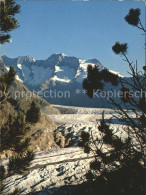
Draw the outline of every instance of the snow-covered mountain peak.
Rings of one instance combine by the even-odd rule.
[[[62,56],[68,56],[64,53],[61,53]]]
[[[72,83],[76,82],[81,84],[82,83],[84,78],[86,78],[87,74],[87,68],[89,64],[93,66],[97,65],[98,66],[100,70],[106,69],[109,71],[108,69],[101,64],[99,60],[95,58],[87,60],[78,58],[73,56],[68,56],[63,53],[54,54],[49,57],[45,60],[36,60],[31,56],[20,56],[16,58],[10,58],[6,56],[2,56],[3,61],[8,68],[13,65],[16,69],[19,80],[20,80],[28,87],[37,87],[39,88],[43,83],[47,84],[48,82],[47,87],[49,87],[50,83],[49,81],[54,81],[56,86],[57,83],[63,84],[64,83]],[[113,71],[114,75],[119,73],[116,73]]]
[[[18,56],[17,61],[17,63],[30,62],[35,62],[36,61],[35,58],[29,55],[30,56]]]
[[[49,59],[61,61],[66,57],[67,57],[67,55],[63,53],[56,53],[52,54],[50,57],[49,56],[47,60],[51,60]]]
[[[64,53],[54,53],[54,55],[64,56],[68,56]]]
[[[28,63],[35,62],[36,61],[34,57],[30,56],[19,56],[16,58],[10,58],[5,55],[3,55],[2,58],[5,64],[9,66],[9,64],[16,66],[15,65],[15,64],[19,64]]]

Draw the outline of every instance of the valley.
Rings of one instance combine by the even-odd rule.
[[[145,10],[144,0],[138,0],[134,3],[122,0],[118,2],[79,0],[75,2],[67,1],[30,1],[0,0],[1,31],[0,38],[1,55],[0,60],[0,185],[0,195],[139,195],[145,195],[145,141],[146,119],[146,64],[143,47],[146,43],[142,35],[146,35],[144,14]],[[136,30],[141,30],[140,37]]]
[[[89,169],[89,164],[93,159],[91,154],[86,154],[82,149],[78,147],[78,142],[80,135],[81,131],[85,130],[86,131],[91,132],[96,135],[98,134],[97,125],[101,118],[103,109],[95,108],[84,108],[64,106],[54,105],[62,114],[48,115],[57,126],[55,133],[60,132],[65,138],[72,137],[71,144],[64,148],[54,149],[36,152],[34,161],[33,159],[30,169],[28,173],[24,175],[15,175],[7,179],[5,183],[5,192],[11,192],[17,187],[21,189],[21,193],[22,195],[31,193],[37,191],[37,194],[41,195],[57,193],[69,193],[66,188],[64,190],[63,186],[67,185],[72,186],[81,183],[85,180],[85,174]],[[121,129],[123,125],[117,124],[113,124],[112,127],[114,132],[121,136],[125,136]],[[105,109],[105,115],[106,119],[110,119],[110,113],[115,112],[110,109]],[[3,164],[6,164],[7,160],[3,160]]]
[[[14,191],[17,188],[21,189],[21,195],[32,194],[37,194],[41,195],[50,194],[71,194],[75,185],[85,182],[85,175],[90,168],[90,163],[93,159],[92,154],[86,154],[82,149],[77,146],[80,138],[81,132],[85,131],[90,133],[94,136],[98,136],[99,140],[103,138],[102,137],[98,130],[98,125],[102,117],[102,112],[104,111],[106,121],[111,123],[110,127],[114,134],[119,136],[124,139],[127,135],[122,129],[125,124],[110,116],[117,115],[111,104],[111,109],[106,98],[101,98],[91,99],[84,93],[73,93],[78,89],[82,92],[82,82],[86,75],[87,74],[86,69],[89,62],[97,62],[97,60],[91,60],[86,63],[80,60],[79,59],[80,64],[76,67],[81,68],[82,72],[80,71],[72,81],[67,82],[63,82],[67,75],[72,76],[68,73],[72,71],[73,67],[68,71],[69,67],[65,68],[64,73],[61,77],[57,77],[56,73],[59,71],[64,72],[60,68],[56,68],[54,73],[52,89],[57,88],[62,91],[65,90],[69,90],[71,94],[71,98],[67,99],[65,98],[61,100],[60,98],[48,99],[49,103],[35,94],[34,96],[41,108],[41,117],[39,122],[34,125],[30,124],[31,130],[29,134],[31,138],[31,144],[30,148],[34,150],[35,154],[35,158],[31,163],[30,169],[23,175],[16,174],[6,179],[4,183],[4,193],[7,194]],[[26,112],[32,99],[28,99],[26,95],[30,88],[32,89],[26,80],[23,82],[18,79],[20,73],[17,69],[18,76],[17,79],[10,89],[10,94],[13,98],[13,92],[17,91],[22,92],[24,91],[26,98],[20,98],[20,104],[18,108],[10,102],[6,102],[1,111],[2,115],[1,119],[7,119],[10,110],[7,107],[13,108],[14,112],[18,112],[20,108]],[[24,67],[28,70],[28,64],[27,60],[31,60],[29,68],[32,70],[31,65],[34,66],[35,60],[31,58],[18,58],[16,62],[17,68],[22,70],[20,64],[21,60],[24,60]],[[45,86],[43,83],[43,88],[40,88],[40,85],[37,86],[42,92],[46,90],[50,87],[50,80],[45,82]],[[1,162],[6,168],[8,161],[8,154],[4,154]],[[62,55],[61,61],[59,55],[59,64],[65,63],[67,67],[66,61],[62,61],[67,56]],[[8,64],[15,65],[11,60],[9,61],[5,61],[6,69],[8,69]],[[4,68],[2,62],[0,65],[2,73],[7,71],[2,69]],[[33,81],[34,84],[33,74],[29,74],[30,77]],[[43,72],[48,70],[44,69],[41,73],[43,77]],[[105,68],[100,63],[99,67]],[[24,83],[29,89],[28,89],[22,84]],[[49,64],[45,64],[43,68],[47,66]],[[25,74],[25,79],[29,79]],[[106,88],[110,88],[109,83]],[[78,81],[75,78],[80,77]],[[66,60],[70,59],[68,56]]]

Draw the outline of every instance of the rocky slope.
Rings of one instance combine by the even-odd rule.
[[[52,115],[50,114],[59,114],[60,116],[60,111],[55,108],[45,100],[41,98],[34,94],[33,95],[32,97],[28,97],[26,93],[31,93],[23,84],[17,80],[13,83],[13,84],[10,89],[8,99],[7,97],[6,101],[1,104],[0,105],[0,128],[8,119],[9,114],[13,114],[15,115],[20,111],[24,112],[25,113],[29,108],[32,101],[33,100],[35,100],[40,105],[41,109],[41,117],[39,122],[35,124],[29,124],[31,130],[29,134],[27,136],[31,137],[31,144],[32,144],[30,148],[34,150],[34,151],[47,150],[52,148],[57,147],[57,146],[54,141],[54,131],[57,127],[57,126],[48,116],[47,118],[46,114]],[[0,75],[5,74],[3,73],[7,71],[5,66],[1,60],[0,62]],[[23,93],[23,97],[15,98],[14,95],[16,92]],[[7,151],[1,156],[10,155],[9,151]]]

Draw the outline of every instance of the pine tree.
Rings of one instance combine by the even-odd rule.
[[[7,42],[10,42],[10,38],[11,38],[10,34],[8,32],[12,31],[12,30],[17,28],[19,27],[18,23],[18,19],[14,17],[15,15],[16,14],[20,12],[20,5],[17,4],[13,1],[15,0],[3,0],[1,1],[0,2],[0,32],[1,30],[0,39],[0,44],[3,44]]]
[[[0,188],[1,194],[5,194],[3,191],[3,181],[8,177],[12,175],[17,173],[21,174],[25,173],[28,169],[32,160],[34,159],[34,153],[31,151],[29,151],[30,139],[26,137],[27,132],[31,130],[30,129],[27,124],[26,121],[26,117],[24,113],[18,111],[18,114],[14,115],[9,115],[9,117],[7,121],[0,129],[1,133],[0,152],[4,152],[8,150],[12,152],[13,154],[9,159],[7,172],[5,167],[1,165],[0,168]],[[20,9],[20,5],[16,4],[13,0],[2,0],[4,1],[0,1],[0,28],[1,32],[0,37],[0,44],[3,44],[7,42],[10,42],[10,36],[9,32],[15,29],[19,26],[18,23],[18,19],[14,17],[16,13],[19,13]],[[10,70],[6,73],[1,76],[0,77],[0,89],[2,96],[0,100],[0,104],[1,103],[5,100],[6,100],[6,94],[13,83],[15,79],[16,72],[14,68],[15,67],[10,67]],[[20,190],[15,188],[14,192],[9,194],[10,195],[18,195],[20,194]]]
[[[33,123],[37,123],[39,121],[40,117],[40,108],[38,104],[34,101],[32,101],[30,109],[27,111],[26,116],[26,120],[29,122]]]
[[[4,74],[0,77],[0,87],[1,97],[0,101],[1,103],[4,99],[5,101],[6,95],[6,94],[8,91],[10,87],[13,83],[15,79],[16,73],[16,72],[13,66],[11,66],[8,72]]]
[[[24,139],[24,137],[30,129],[27,125],[25,120],[25,116],[24,113],[19,113],[19,114],[15,116],[16,115],[9,115],[9,117],[7,123],[1,127],[1,139],[0,148],[0,152],[2,152],[6,150],[10,150],[18,153],[21,152],[25,152],[27,149],[29,145],[30,140],[27,138]]]
[[[4,152],[8,151],[8,150],[12,152],[13,155],[9,158],[8,169],[6,172],[4,165],[0,167],[1,183],[1,193],[3,194],[2,189],[3,191],[2,185],[3,181],[8,177],[17,173],[21,174],[25,173],[28,169],[32,160],[34,159],[34,154],[33,152],[29,150],[30,140],[30,138],[27,138],[26,135],[30,129],[27,124],[25,120],[26,116],[25,117],[24,113],[18,113],[18,115],[9,115],[9,118],[5,125],[4,124],[1,128],[1,135],[0,150],[1,154]]]
[[[96,64],[94,67],[92,65],[88,65],[87,70],[87,77],[88,78],[84,79],[83,84],[83,88],[86,92],[87,95],[91,98],[93,98],[94,94],[95,91],[99,89],[102,90],[104,89],[104,85],[109,82],[116,86],[118,83],[118,79],[119,81],[118,75],[114,74],[109,71],[105,69],[104,68],[101,72]]]
[[[116,117],[120,122],[121,118],[125,125],[122,130],[126,133],[127,137],[124,139],[114,133],[109,124],[105,121],[104,116],[104,111],[103,114],[102,119],[98,127],[98,131],[100,132],[100,136],[96,136],[94,137],[87,132],[82,132],[79,144],[79,146],[83,148],[86,153],[93,153],[94,159],[90,165],[90,171],[86,175],[87,181],[80,190],[84,190],[84,194],[92,194],[105,195],[109,194],[116,195],[145,195],[145,146],[146,114],[146,97],[145,93],[146,89],[145,83],[146,79],[146,74],[141,71],[137,71],[137,61],[135,66],[130,62],[127,56],[127,51],[128,47],[126,43],[122,43],[116,42],[112,48],[115,54],[123,56],[125,61],[127,62],[130,69],[131,80],[132,82],[128,83],[126,79],[119,80],[122,86],[121,91],[121,101],[122,102],[118,103],[110,97],[111,102],[116,108]],[[146,31],[142,25],[140,19],[140,9],[131,9],[125,19],[129,24],[135,26],[140,29],[146,34]],[[139,92],[143,92],[141,97],[138,98],[131,96],[130,91],[131,87],[135,93],[135,91]],[[132,109],[129,109],[129,105],[130,105]],[[106,146],[108,148],[105,150]],[[144,68],[145,71],[145,65]]]
[[[26,172],[28,169],[32,160],[34,159],[34,153],[31,151],[29,151],[30,140],[31,139],[26,137],[26,135],[30,129],[27,124],[26,121],[26,115],[22,112],[18,111],[18,114],[14,115],[10,114],[8,119],[6,123],[2,126],[0,130],[1,131],[0,150],[1,155],[2,153],[7,151],[11,151],[13,155],[9,159],[8,168],[7,172],[4,166],[0,165],[0,174],[1,178],[0,185],[1,194],[3,194],[3,181],[8,177],[14,174],[19,173],[21,174]],[[0,78],[0,89],[2,94],[1,103],[3,102],[4,104],[3,100],[6,100],[6,94],[13,83],[15,79],[16,72],[13,67],[10,67],[10,70],[6,73],[3,74]],[[20,195],[19,191],[21,191],[17,189],[11,194],[15,194]]]

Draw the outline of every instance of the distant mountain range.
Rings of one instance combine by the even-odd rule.
[[[83,80],[87,75],[87,67],[90,63],[92,66],[97,65],[100,70],[106,69],[114,74],[121,76],[119,73],[110,70],[101,64],[96,58],[87,60],[80,59],[72,56],[68,56],[62,53],[59,54],[53,54],[45,60],[36,60],[31,56],[20,56],[16,58],[10,58],[6,56],[2,56],[2,59],[8,70],[12,64],[17,72],[17,80],[18,80],[31,90],[39,91],[39,95],[46,99],[51,103],[56,104],[75,106],[94,107],[110,107],[106,98],[95,98],[91,99],[87,97],[82,88],[82,84]],[[108,84],[106,88],[111,90],[111,84]],[[70,95],[65,96],[65,91],[69,91]],[[49,93],[52,89],[52,95]],[[60,90],[60,95],[57,94]],[[119,86],[115,88],[118,90]],[[64,94],[61,96],[61,92]],[[43,94],[47,94],[47,96]]]

